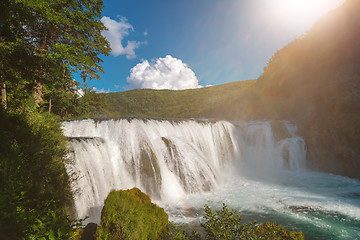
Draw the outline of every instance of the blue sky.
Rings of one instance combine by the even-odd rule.
[[[275,51],[302,34],[306,32],[321,15],[341,4],[345,0],[193,0],[104,0],[103,21],[110,31],[103,33],[109,40],[113,50],[111,56],[103,56],[103,66],[105,73],[101,75],[102,80],[92,80],[87,85],[95,87],[97,91],[108,92],[121,91],[134,88],[177,89],[193,88],[210,85],[217,85],[229,82],[256,78],[260,76],[264,67]]]

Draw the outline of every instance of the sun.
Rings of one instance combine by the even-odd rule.
[[[305,25],[309,25],[309,23],[313,23],[320,17],[324,14],[342,4],[346,0],[266,0],[267,7],[267,11],[271,14],[273,19],[279,22],[279,24],[283,24],[292,27],[301,27]]]

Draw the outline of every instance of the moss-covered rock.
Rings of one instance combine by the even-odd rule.
[[[147,195],[136,188],[130,189],[132,190],[111,191],[107,197],[101,214],[101,222],[97,232],[97,238],[100,239],[158,239],[161,233],[166,229],[168,222],[168,216],[163,209],[152,203],[150,199]]]

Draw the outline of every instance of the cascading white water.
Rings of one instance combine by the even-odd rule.
[[[268,171],[272,169],[286,169],[295,170],[304,169],[306,164],[306,153],[305,142],[303,138],[296,135],[296,126],[290,124],[286,122],[282,122],[279,124],[283,124],[287,136],[282,136],[282,139],[275,140],[274,133],[270,122],[247,122],[238,124],[240,132],[239,137],[240,145],[243,152],[241,162],[246,167],[251,167],[257,171],[263,170]]]
[[[72,138],[71,144],[70,161],[66,168],[72,180],[77,217],[82,218],[89,215],[88,221],[99,222],[101,209],[105,198],[111,189],[125,189],[137,187],[150,195],[152,199],[160,199],[168,201],[178,201],[180,197],[187,194],[212,191],[222,182],[224,172],[229,172],[240,162],[248,165],[252,164],[277,168],[301,169],[304,165],[305,157],[304,142],[302,138],[295,136],[275,141],[269,122],[258,122],[235,124],[223,121],[214,121],[178,120],[174,121],[141,119],[118,119],[96,120],[91,119],[62,122],[65,135]]]
[[[305,143],[302,137],[296,135],[296,127],[286,122],[241,122],[233,123],[222,121],[172,120],[156,120],[129,118],[116,119],[64,121],[63,126],[65,135],[71,138],[70,146],[69,161],[66,167],[72,181],[75,210],[78,218],[90,217],[86,222],[99,222],[101,209],[105,198],[111,189],[128,189],[136,186],[151,196],[152,200],[165,209],[171,220],[185,223],[198,222],[201,216],[201,210],[205,203],[214,208],[220,207],[223,201],[230,207],[239,211],[246,220],[275,221],[292,230],[303,231],[307,239],[360,239],[360,181],[344,177],[313,172],[305,170],[306,150]]]

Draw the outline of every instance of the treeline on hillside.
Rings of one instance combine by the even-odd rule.
[[[65,169],[65,165],[68,141],[62,134],[58,115],[64,117],[92,112],[86,98],[79,98],[77,91],[78,83],[74,81],[72,74],[78,72],[84,81],[94,78],[99,78],[98,72],[102,72],[100,54],[109,54],[109,44],[101,34],[105,27],[100,21],[103,4],[101,0],[70,1],[52,0],[39,1],[35,0],[1,0],[0,5],[0,79],[2,100],[0,110],[0,239],[68,239],[75,234],[73,227],[78,223],[69,217],[69,208],[72,200],[68,178]]]
[[[205,116],[208,118],[219,118],[224,110],[222,106],[227,104],[230,101],[236,98],[245,92],[255,83],[255,80],[248,80],[229,83],[217,86],[212,86],[199,89],[176,90],[178,91],[167,90],[137,89],[123,92],[96,94],[90,94],[86,96],[91,108],[97,110],[92,110],[89,115],[93,117],[109,117],[130,116],[160,118],[200,118]]]

